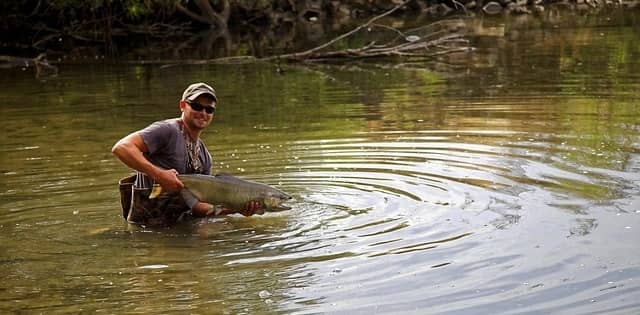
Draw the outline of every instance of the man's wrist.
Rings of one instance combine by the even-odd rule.
[[[149,168],[148,166],[148,169],[145,173],[156,182],[160,182],[158,180],[160,176],[161,169],[157,167],[152,164],[151,163]]]

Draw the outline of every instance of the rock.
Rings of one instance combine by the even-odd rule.
[[[474,1],[471,1],[467,3],[466,2],[465,7],[468,9],[475,9],[477,5],[478,4]]]
[[[420,37],[415,35],[410,35],[405,37],[405,40],[409,42],[414,42],[420,40]]]
[[[492,2],[488,2],[482,9],[485,13],[492,15],[494,14],[498,14],[502,12],[503,8],[500,4],[494,1],[490,1]]]

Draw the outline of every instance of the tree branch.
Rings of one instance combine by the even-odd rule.
[[[176,2],[176,9],[184,14],[197,21],[206,24],[214,25],[222,29],[226,29],[229,16],[230,16],[230,5],[228,0],[222,0],[222,12],[220,13],[216,12],[212,6],[209,0],[194,0],[194,2],[198,7],[203,15],[197,14],[185,7],[179,2]]]
[[[303,52],[283,55],[276,57],[282,59],[299,59],[312,54],[325,48],[330,46],[335,43],[345,38],[350,36],[380,19],[391,14],[405,5],[412,0],[406,0],[401,3],[397,5],[393,8],[380,15],[374,17],[365,23],[348,32],[341,35],[324,44],[321,45]]]

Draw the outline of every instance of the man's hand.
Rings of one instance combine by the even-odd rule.
[[[198,202],[198,203],[194,205],[191,212],[198,216],[211,216],[215,215],[215,207],[211,204],[203,202]]]
[[[162,186],[162,189],[168,192],[175,192],[181,190],[184,186],[184,185],[177,176],[178,172],[174,169],[168,170],[159,170],[155,175],[155,181]]]
[[[239,211],[235,211],[230,209],[224,208],[219,208],[219,213],[216,213],[216,207],[208,203],[203,202],[199,202],[192,208],[192,212],[196,215],[201,216],[227,215],[235,213],[239,213],[245,216],[251,216],[255,214],[261,215],[264,214],[264,209],[262,209],[262,204],[258,201],[250,201],[245,205],[245,209]]]
[[[143,154],[149,151],[143,139],[137,131],[118,141],[112,148],[112,153],[118,157],[124,164],[134,169],[144,173],[153,178],[165,191],[172,192],[181,190],[184,186],[177,176],[178,172],[174,169],[166,170],[153,165]]]

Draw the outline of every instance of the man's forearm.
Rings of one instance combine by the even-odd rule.
[[[159,170],[158,168],[151,163],[145,158],[143,153],[130,145],[126,144],[116,145],[112,151],[119,159],[122,162],[127,166],[138,171],[142,172],[155,179]]]

